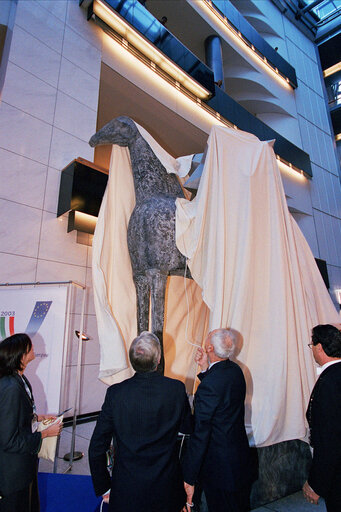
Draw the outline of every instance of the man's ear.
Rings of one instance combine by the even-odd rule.
[[[208,352],[212,352],[214,349],[213,345],[209,343],[208,342],[206,346],[206,350],[207,354]]]

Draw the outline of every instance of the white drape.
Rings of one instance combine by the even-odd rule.
[[[196,198],[192,202],[177,198],[177,246],[187,257],[192,276],[202,289],[203,298],[210,310],[209,329],[229,326],[239,333],[239,353],[236,360],[242,365],[247,382],[246,422],[252,443],[263,446],[290,439],[303,438],[306,432],[305,412],[311,390],[316,378],[316,371],[311,351],[307,345],[310,341],[311,328],[316,324],[337,322],[339,317],[333,305],[308,245],[288,210],[278,167],[271,143],[261,142],[253,134],[217,126],[211,129],[204,169]]]

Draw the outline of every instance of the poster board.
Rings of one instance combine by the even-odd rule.
[[[63,357],[65,350],[65,325],[66,321],[68,286],[37,286],[33,288],[22,288],[0,287],[0,341],[13,334],[23,332],[29,335],[32,340],[36,357],[28,366],[25,373],[32,386],[38,414],[56,413],[60,411],[60,393],[62,382]]]

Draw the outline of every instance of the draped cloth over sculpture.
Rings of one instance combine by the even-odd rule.
[[[200,345],[208,329],[230,326],[240,333],[240,353],[236,356],[247,381],[246,422],[251,442],[263,446],[290,439],[303,438],[306,433],[305,412],[316,375],[313,359],[308,347],[311,328],[318,323],[334,323],[340,320],[329,296],[307,243],[287,208],[280,175],[272,145],[246,132],[215,126],[210,133],[205,164],[197,196],[194,200],[177,199],[176,235],[178,248],[188,259],[188,264],[195,282],[187,280],[186,291],[183,277],[171,277],[168,284],[164,336],[166,375],[183,379],[191,393],[196,370],[193,360],[194,348],[186,342],[186,338]],[[93,246],[93,278],[96,311],[101,347],[100,378],[111,384],[131,375],[125,353],[136,333],[136,297],[127,245],[126,230],[135,202],[128,149],[113,146],[108,184],[97,223]],[[177,163],[144,131],[139,130],[168,171],[177,172]],[[187,323],[187,295],[190,313]]]

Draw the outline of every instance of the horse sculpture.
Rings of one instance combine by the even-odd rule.
[[[91,137],[89,142],[90,146],[114,144],[129,147],[136,199],[136,204],[129,221],[127,232],[127,239],[137,297],[137,332],[141,332],[149,329],[149,305],[151,301],[151,329],[159,338],[162,352],[160,364],[158,368],[160,372],[164,371],[163,331],[166,284],[168,275],[184,274],[186,266],[185,258],[176,247],[175,236],[175,201],[177,197],[184,197],[182,189],[176,175],[168,173],[147,142],[141,135],[133,120],[125,116],[121,116],[112,120]]]

